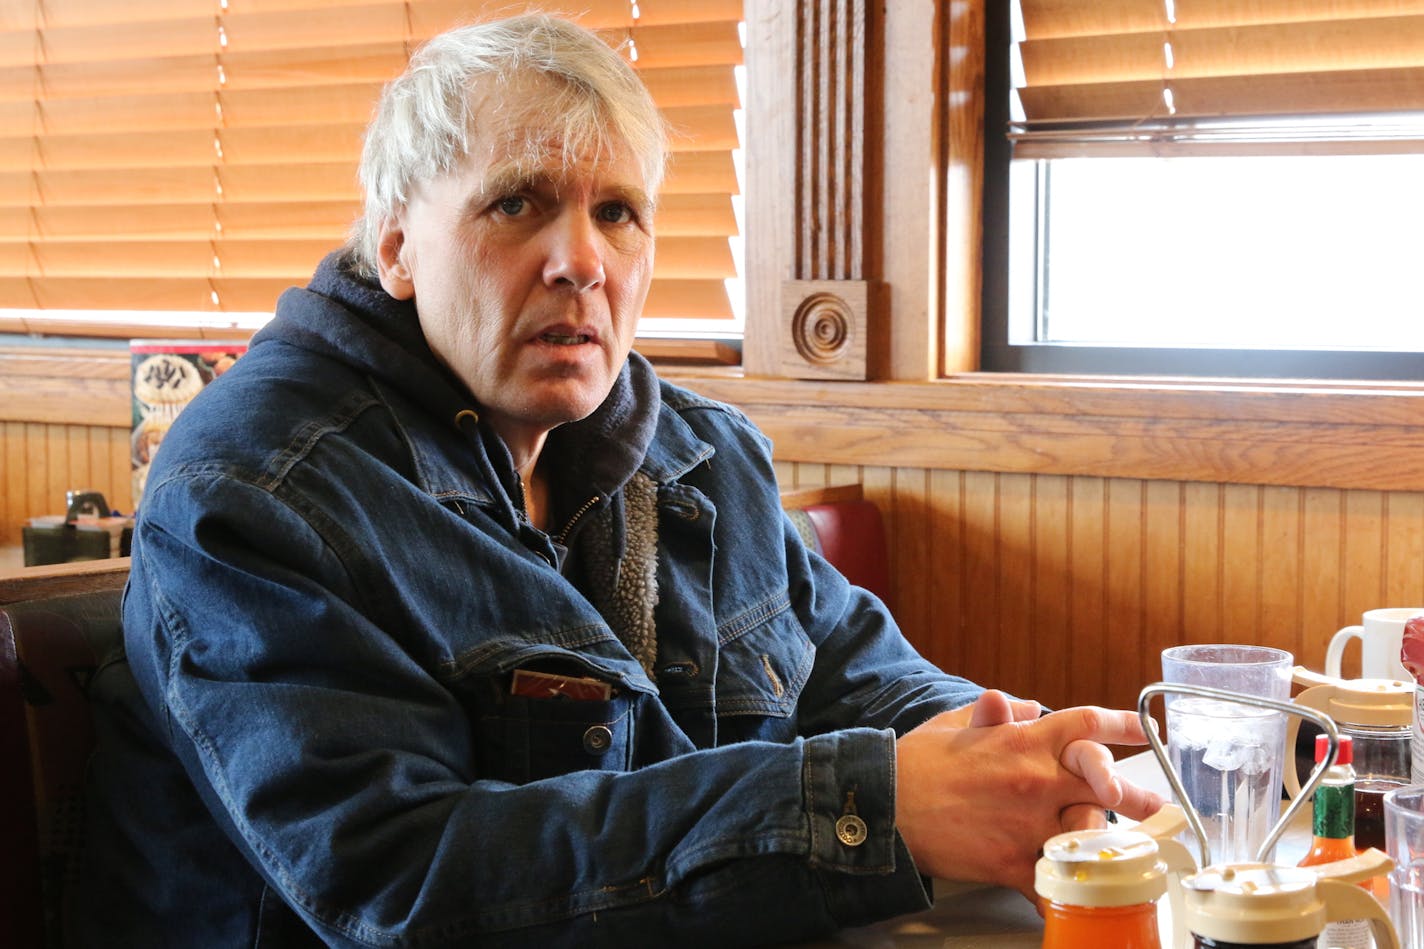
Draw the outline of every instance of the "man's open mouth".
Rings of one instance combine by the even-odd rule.
[[[550,332],[543,334],[539,337],[541,341],[558,345],[575,345],[589,342],[592,337],[582,334],[563,334]]]

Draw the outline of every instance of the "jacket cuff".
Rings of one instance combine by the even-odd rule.
[[[805,741],[804,794],[810,829],[810,865],[820,880],[830,912],[840,926],[850,926],[929,908],[932,898],[894,826],[895,739],[893,731],[861,728],[838,731],[813,737]]]

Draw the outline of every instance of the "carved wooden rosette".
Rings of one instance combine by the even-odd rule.
[[[865,380],[867,367],[866,351],[867,341],[866,325],[871,289],[866,281],[836,280],[784,281],[782,293],[782,321],[785,337],[781,351],[781,372],[787,376],[801,378]]]
[[[867,13],[865,0],[803,0],[797,3],[796,163],[793,279],[784,281],[781,288],[781,333],[777,346],[782,374],[796,378],[865,380],[867,376],[867,315],[877,288],[865,278],[866,182]]]

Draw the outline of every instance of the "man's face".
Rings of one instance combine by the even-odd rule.
[[[491,423],[519,455],[522,445],[536,445],[552,427],[588,416],[606,397],[630,350],[653,272],[653,198],[646,191],[641,159],[617,141],[600,154],[567,154],[549,124],[537,118],[537,104],[549,90],[548,79],[522,79],[501,88],[498,95],[476,104],[476,146],[452,171],[418,185],[404,210],[383,229],[380,245],[381,285],[398,300],[414,298],[421,327],[436,356],[465,383]]]

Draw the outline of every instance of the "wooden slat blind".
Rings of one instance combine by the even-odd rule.
[[[1011,130],[1019,157],[1048,157],[1087,153],[1249,153],[1317,151],[1424,151],[1424,0],[1334,0],[1328,3],[1285,0],[1018,0],[1023,32],[1017,47],[1023,73],[1016,92],[1023,116]]]
[[[0,308],[270,312],[281,289],[306,281],[319,258],[342,241],[360,206],[356,172],[362,133],[382,84],[402,69],[411,50],[436,33],[461,23],[525,10],[540,4],[437,0],[0,0]],[[741,106],[733,71],[742,61],[739,0],[582,0],[580,21],[631,58],[672,127],[673,156],[662,192],[654,283],[645,312],[650,317],[732,318],[724,280],[737,274],[728,239],[738,233],[731,198],[739,190],[731,153],[739,146],[733,112]],[[44,332],[43,320],[29,320],[26,329]]]

